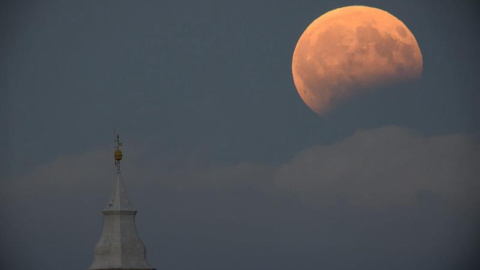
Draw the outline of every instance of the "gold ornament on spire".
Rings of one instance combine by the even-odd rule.
[[[115,142],[116,143],[115,147],[116,146],[114,153],[115,162],[117,163],[122,159],[123,155],[122,151],[120,150],[120,146],[122,146],[122,142],[121,144],[119,140],[119,135],[117,134]]]

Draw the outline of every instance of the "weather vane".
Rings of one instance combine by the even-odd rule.
[[[122,143],[119,140],[119,134],[116,135],[115,144],[115,149],[114,154],[115,164],[117,169],[117,173],[120,173],[120,162],[123,156],[123,154],[120,148],[121,145],[122,147]]]

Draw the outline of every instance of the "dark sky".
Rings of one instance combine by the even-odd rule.
[[[113,128],[118,130],[124,143],[123,177],[137,214],[137,226],[151,265],[159,269],[402,269],[480,269],[480,261],[473,259],[480,254],[480,178],[479,115],[480,9],[477,1],[302,1],[3,1],[0,7],[0,139],[0,269],[88,269],[93,258],[93,248],[101,233],[102,212],[113,186]],[[423,78],[418,81],[353,98],[323,118],[315,114],[301,100],[292,81],[291,58],[298,38],[312,21],[331,9],[358,3],[386,10],[404,22],[416,37],[423,55]]]

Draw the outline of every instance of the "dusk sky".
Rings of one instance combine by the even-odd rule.
[[[0,153],[0,269],[31,270],[59,269],[86,270],[92,262],[94,247],[102,232],[102,210],[108,201],[114,182],[113,144],[115,128],[123,144],[122,176],[137,216],[137,230],[146,247],[149,264],[159,270],[334,269],[405,270],[480,269],[480,112],[478,108],[480,101],[480,6],[477,0],[427,1],[416,0],[340,1],[301,0],[293,1],[203,1],[1,1],[0,15]],[[329,10],[350,5],[363,5],[383,9],[401,20],[415,36],[423,57],[423,73],[420,79],[352,97],[325,115],[318,116],[300,98],[292,77],[292,56],[299,38],[310,23]]]

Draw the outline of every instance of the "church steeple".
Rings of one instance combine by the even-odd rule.
[[[127,192],[122,180],[121,175],[120,162],[123,156],[123,152],[119,149],[121,145],[118,134],[115,141],[115,150],[114,154],[116,170],[115,184],[111,198],[103,211],[104,220],[102,236],[95,247],[94,254],[94,261],[88,270],[156,270],[148,264],[146,258],[146,252],[145,247],[138,235],[135,224],[135,216],[137,212],[132,207],[128,198]]]

